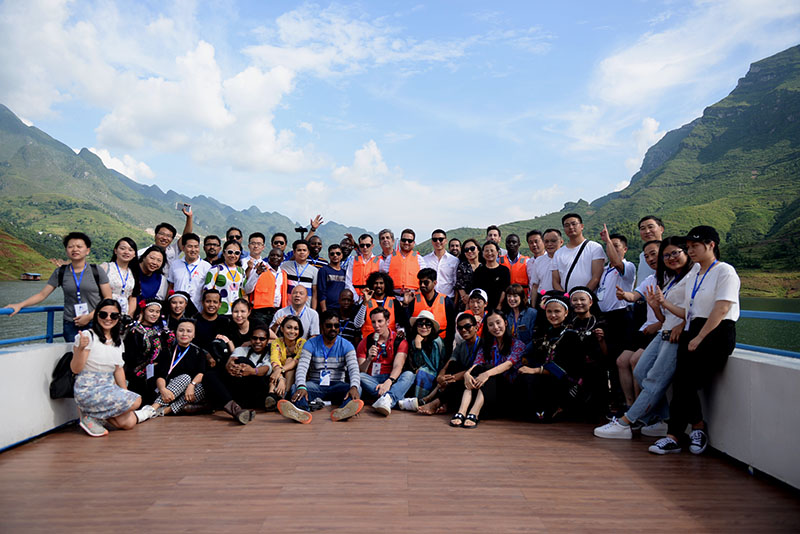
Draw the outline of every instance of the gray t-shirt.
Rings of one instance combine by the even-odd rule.
[[[76,316],[75,314],[74,305],[78,303],[77,292],[77,286],[75,282],[76,277],[80,282],[81,303],[88,303],[89,313],[93,313],[94,309],[101,300],[100,288],[97,285],[90,265],[87,263],[82,273],[75,273],[75,279],[70,265],[67,265],[63,278],[63,283],[62,288],[64,296],[64,319],[68,321],[74,320]],[[59,282],[59,268],[56,268],[48,280],[47,284],[57,289]],[[100,284],[109,284],[108,277],[104,270],[98,267],[99,280]]]

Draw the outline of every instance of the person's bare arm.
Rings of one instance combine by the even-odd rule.
[[[8,304],[6,307],[14,310],[10,316],[16,315],[20,309],[37,304],[45,300],[56,288],[48,284],[37,293],[18,303]]]
[[[601,279],[603,270],[604,263],[604,259],[596,259],[592,261],[592,277],[587,285],[592,291],[596,291]]]

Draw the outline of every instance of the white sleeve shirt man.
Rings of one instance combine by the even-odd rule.
[[[459,259],[446,251],[440,260],[433,251],[422,258],[426,268],[430,268],[437,271],[437,278],[436,291],[441,294],[453,298],[455,293],[454,286],[456,279],[456,273],[459,263]]]
[[[184,291],[188,293],[192,301],[198,310],[202,310],[202,298],[203,288],[208,271],[211,269],[211,264],[202,259],[198,258],[194,263],[187,263],[185,260],[177,259],[170,263],[167,279],[172,284],[175,291]]]
[[[617,299],[616,294],[616,286],[621,287],[624,291],[629,292],[633,290],[636,271],[634,264],[628,261],[623,259],[624,273],[620,274],[617,268],[607,265],[605,266],[600,282],[596,291],[601,311],[608,312],[626,308],[628,304],[627,301]]]
[[[600,259],[606,262],[606,255],[602,245],[593,241],[588,241],[584,250],[577,262],[569,278],[569,287],[565,287],[568,274],[574,259],[584,243],[572,248],[565,246],[561,247],[554,255],[551,271],[559,271],[562,288],[563,286],[568,293],[572,287],[581,286],[586,286],[592,278],[592,261]]]

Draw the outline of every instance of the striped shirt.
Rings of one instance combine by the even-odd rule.
[[[299,360],[296,375],[296,386],[305,386],[307,381],[320,382],[322,373],[325,369],[330,372],[331,383],[344,381],[346,371],[349,375],[351,387],[360,388],[360,375],[355,348],[351,343],[340,336],[337,337],[334,343],[330,348],[325,346],[323,336],[317,336],[307,341],[304,345]]]

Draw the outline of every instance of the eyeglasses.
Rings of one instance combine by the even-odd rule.
[[[272,244],[274,246],[284,245],[287,243],[284,241],[273,241]]]
[[[241,255],[241,251],[235,250],[226,250],[225,253],[226,254],[228,255],[239,256]]]
[[[171,232],[167,231],[159,231],[156,235],[156,236],[173,238],[174,236]]]
[[[442,242],[447,238],[439,237],[432,237],[431,240],[433,242]]]
[[[365,248],[364,249],[368,248],[372,246],[372,243],[359,243],[359,245],[357,245],[361,248]]]
[[[242,239],[242,235],[235,235],[233,234],[228,236],[229,239],[239,240]]]
[[[329,252],[329,256],[341,256],[343,253],[339,251],[340,252],[333,251],[335,252]]]
[[[209,248],[214,247],[220,247],[221,245],[220,243],[212,242],[208,242],[210,243],[206,243],[204,246]]]
[[[667,253],[663,255],[663,257],[664,261],[668,261],[671,259],[675,259],[679,258],[683,251],[682,249],[677,249],[679,250],[676,250],[671,253]]]
[[[262,247],[266,245],[262,242],[258,242],[250,241],[249,244],[251,246],[255,246]]]
[[[462,250],[465,252],[473,252],[477,251],[477,247],[475,246],[468,246],[470,247],[466,247]]]
[[[113,320],[117,320],[121,317],[119,312],[113,312],[99,311],[97,316],[101,319],[105,319],[103,320],[110,318]]]
[[[251,340],[254,341],[265,341],[269,338],[265,336],[251,336]]]
[[[338,322],[334,323],[326,323],[324,324],[324,328],[329,329],[339,329],[340,327],[340,323]]]
[[[414,241],[413,237],[412,239],[404,238],[402,238],[399,240],[403,243],[413,243]]]
[[[431,321],[423,319],[424,320],[418,320],[417,323],[418,327],[426,327],[431,328],[433,327],[433,323]]]
[[[467,323],[465,324],[457,325],[457,330],[460,331],[466,331],[471,330],[474,326],[476,326],[471,323]]]

